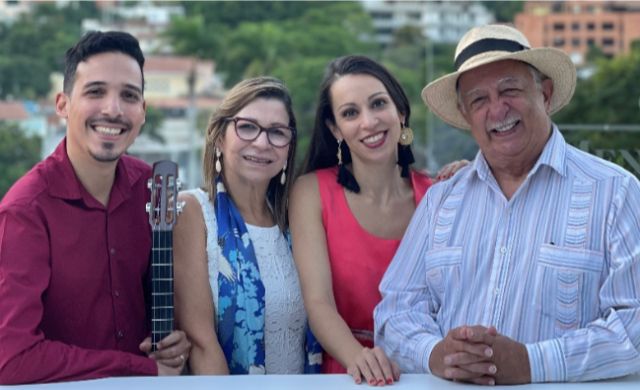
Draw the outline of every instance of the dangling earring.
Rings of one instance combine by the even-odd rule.
[[[343,141],[344,140],[341,139],[337,140],[338,145],[337,152],[338,165],[340,166],[343,164],[342,159],[342,154],[341,145]]]
[[[400,134],[399,144],[405,146],[411,145],[413,141],[414,137],[412,128],[402,126],[401,135]]]
[[[280,179],[280,183],[281,185],[285,185],[286,179],[286,175],[287,161],[285,161],[285,165],[284,165]]]
[[[221,158],[221,153],[220,149],[216,147],[215,154],[216,158],[215,159],[215,169],[216,173],[220,174],[222,170],[220,156]]]

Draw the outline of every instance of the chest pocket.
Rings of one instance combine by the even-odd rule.
[[[561,247],[549,244],[543,244],[540,249],[536,266],[536,281],[534,285],[537,290],[534,300],[542,318],[543,326],[551,328],[553,334],[558,338],[568,331],[582,327],[598,315],[599,307],[599,287],[604,258],[603,254],[593,251]]]
[[[432,250],[426,253],[427,264],[425,269],[427,285],[430,297],[430,303],[431,315],[434,316],[438,323],[442,323],[442,319],[448,319],[453,318],[451,312],[456,309],[461,287],[461,274],[460,270],[462,255],[462,247],[446,247]]]

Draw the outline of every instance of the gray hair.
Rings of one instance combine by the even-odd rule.
[[[534,81],[539,91],[542,86],[542,82],[550,78],[534,66],[525,62],[521,62],[527,66]],[[457,102],[459,109],[463,112],[464,108],[458,82],[456,82],[456,90]]]

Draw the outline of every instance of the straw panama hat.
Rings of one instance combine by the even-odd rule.
[[[548,47],[538,48],[531,48],[527,38],[519,31],[511,26],[494,24],[473,28],[464,35],[457,46],[454,61],[457,70],[430,83],[422,90],[422,97],[426,105],[439,117],[446,123],[455,127],[468,130],[470,126],[458,109],[457,102],[456,86],[458,78],[462,73],[483,65],[503,60],[518,60],[532,65],[545,75],[552,79],[554,88],[550,106],[550,115],[558,111],[569,102],[574,92],[576,84],[576,69],[568,54],[558,49]]]

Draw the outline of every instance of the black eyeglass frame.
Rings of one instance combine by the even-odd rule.
[[[280,126],[266,127],[262,126],[256,121],[252,119],[241,117],[229,117],[224,119],[227,122],[233,122],[236,135],[243,141],[252,142],[258,138],[262,132],[266,132],[268,141],[271,146],[278,148],[283,148],[289,146],[293,142],[297,135],[297,131],[295,128],[288,126]],[[237,123],[240,120],[247,121],[257,126],[259,130],[255,137],[251,139],[247,139],[242,137],[238,132]],[[291,131],[291,138],[287,144],[281,145],[277,145],[272,142],[271,138],[271,134],[273,134],[269,131],[274,129],[286,129]]]

